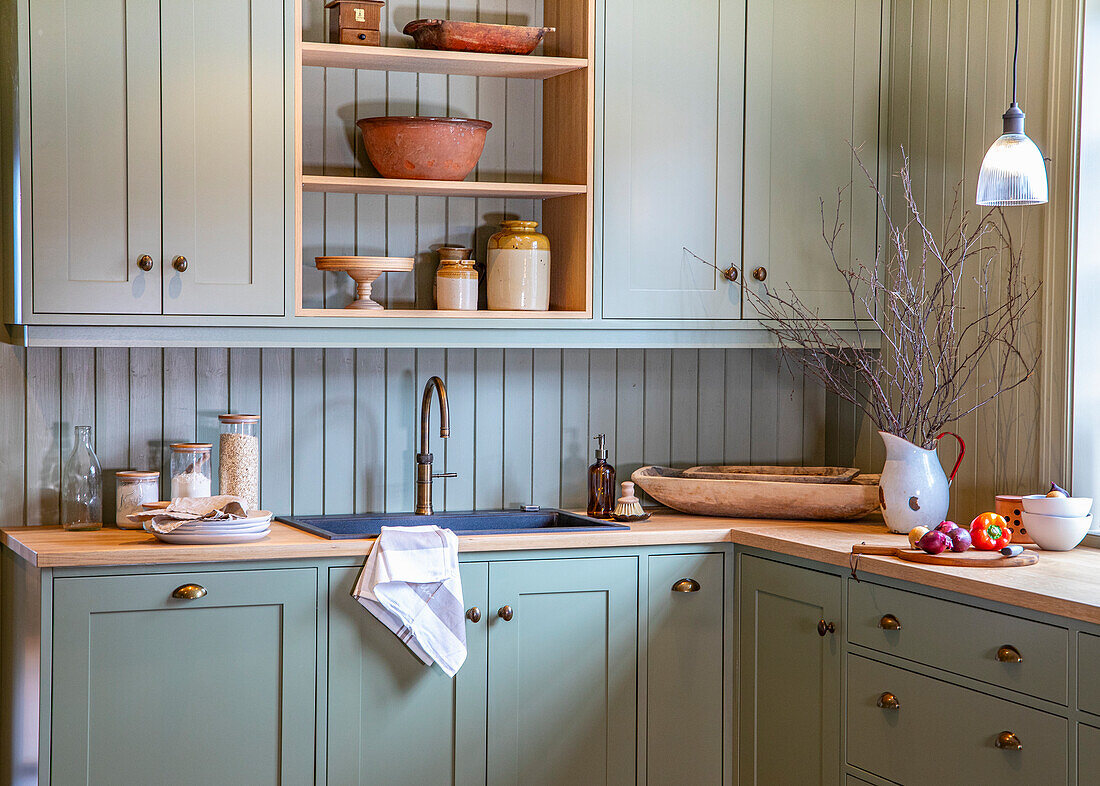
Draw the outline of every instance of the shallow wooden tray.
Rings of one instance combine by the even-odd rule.
[[[690,514],[747,518],[794,520],[841,520],[861,518],[879,507],[878,475],[861,475],[847,483],[830,483],[788,482],[769,480],[743,480],[736,477],[692,477],[681,470],[657,466],[645,466],[635,471],[630,478],[656,500],[673,509]]]
[[[683,471],[684,476],[717,479],[728,479],[804,483],[850,483],[860,472],[858,468],[745,465],[712,465],[691,467]]]

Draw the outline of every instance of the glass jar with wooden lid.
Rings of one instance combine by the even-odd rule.
[[[248,510],[259,510],[259,480],[260,458],[258,433],[260,417],[255,414],[230,414],[219,415],[221,430],[219,441],[219,490],[221,494],[234,495],[244,499]]]
[[[211,460],[212,443],[176,443],[169,446],[172,452],[170,462],[171,486],[171,498],[190,497],[206,497],[211,496],[212,483]]]
[[[124,470],[116,473],[116,526],[121,529],[142,529],[142,523],[129,520],[130,514],[143,512],[145,503],[158,502],[160,471]]]

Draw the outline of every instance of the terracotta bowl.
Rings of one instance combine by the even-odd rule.
[[[493,126],[490,122],[476,119],[403,116],[363,118],[357,121],[368,157],[383,178],[462,181],[475,167],[483,150],[487,132]]]
[[[535,27],[433,19],[419,19],[408,23],[403,30],[404,34],[413,37],[417,48],[422,49],[521,55],[530,54],[541,41],[546,33],[556,31],[551,27]]]

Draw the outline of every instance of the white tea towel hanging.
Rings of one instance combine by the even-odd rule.
[[[457,538],[452,531],[434,525],[382,527],[351,595],[391,630],[427,665],[436,662],[447,675],[453,677],[465,660],[467,654],[463,600],[459,572]]]

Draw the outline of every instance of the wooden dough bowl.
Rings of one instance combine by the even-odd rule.
[[[726,478],[694,477],[681,470],[657,466],[644,466],[635,471],[631,477],[635,484],[660,503],[679,511],[692,514],[744,518],[791,520],[842,520],[862,518],[879,507],[878,475],[862,475],[847,483],[814,483]]]

